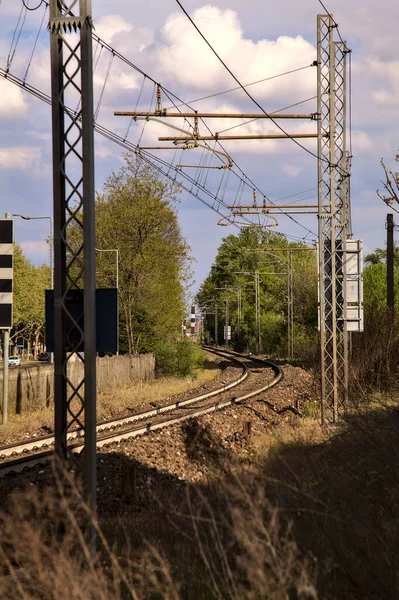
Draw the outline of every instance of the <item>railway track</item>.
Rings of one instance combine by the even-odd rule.
[[[265,360],[239,354],[231,351],[219,350],[205,346],[205,350],[222,357],[227,357],[241,367],[241,375],[233,381],[215,390],[196,396],[127,415],[122,417],[101,422],[97,426],[97,447],[100,448],[116,442],[128,441],[135,437],[149,433],[188,419],[206,414],[241,403],[261,393],[277,384],[283,376],[280,369],[275,365]],[[53,458],[54,436],[48,435],[21,443],[16,443],[0,447],[0,477],[30,469],[38,465],[45,465]],[[68,436],[68,449],[71,454],[79,454],[84,448],[84,443],[82,431],[77,429]],[[255,376],[260,374],[264,375],[265,370],[270,371],[270,380],[265,383],[264,378]],[[263,379],[260,385],[256,386],[256,379]],[[218,396],[218,400],[209,402],[209,399]],[[240,386],[240,397],[236,394]],[[234,388],[235,395],[230,394]]]

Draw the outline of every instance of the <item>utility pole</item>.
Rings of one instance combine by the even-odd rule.
[[[292,359],[294,352],[294,321],[293,298],[293,279],[292,256],[292,250],[287,251],[288,256],[287,263],[288,270],[287,277],[287,294],[288,299],[287,301],[288,305],[287,314],[288,344],[288,358]]]
[[[225,345],[227,346],[229,345],[228,328],[229,317],[228,308],[228,301],[226,298],[225,309]]]
[[[218,338],[219,340],[218,331],[218,313],[217,302],[215,299],[215,318],[214,316],[215,322],[215,345],[218,346]]]
[[[54,258],[55,264],[54,282],[55,398],[55,451],[62,462],[69,457],[67,434],[78,426],[84,434],[83,480],[85,488],[85,499],[94,520],[96,513],[97,471],[96,426],[96,343],[94,173],[92,21],[91,0],[50,0],[51,82],[53,149]],[[73,356],[84,365],[84,375],[75,385],[69,377],[69,361]],[[95,551],[96,533],[93,521],[89,521],[86,531],[86,541],[91,551]],[[69,237],[74,224],[83,231],[82,240],[77,247]],[[75,306],[80,314],[73,316],[70,305]],[[73,105],[79,107],[76,113],[67,108]]]
[[[237,335],[238,339],[239,349],[241,352],[241,329],[242,307],[242,289],[240,285],[238,288],[237,313]]]
[[[345,167],[346,151],[346,57],[349,51],[345,42],[334,42],[334,33],[336,25],[332,15],[318,15],[317,38],[318,62],[317,89],[318,137],[318,186],[319,292],[321,359],[321,405],[322,423],[336,423],[340,415],[344,414],[347,395],[348,368],[347,329],[344,298],[347,292],[345,288],[346,250],[350,219],[349,182],[349,162]]]
[[[255,311],[256,315],[255,318],[256,340],[256,344],[257,354],[259,354],[261,350],[261,337],[260,314],[260,277],[259,270],[255,270]]]
[[[393,318],[394,312],[394,242],[394,227],[393,214],[391,213],[387,215],[386,227],[387,231],[387,305],[388,311]]]

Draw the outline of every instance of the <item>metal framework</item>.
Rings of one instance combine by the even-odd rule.
[[[255,300],[256,322],[256,342],[257,354],[259,354],[261,350],[261,335],[260,312],[260,274],[257,269],[255,272]]]
[[[68,458],[67,433],[74,427],[82,428],[85,441],[83,475],[87,502],[94,515],[96,510],[96,341],[95,318],[95,232],[94,209],[94,168],[92,38],[91,0],[50,0],[51,70],[53,141],[53,177],[55,285],[54,298],[55,358],[55,449],[61,459]],[[70,377],[69,363],[73,360],[80,360],[84,366],[84,376],[75,384]],[[94,528],[89,529],[89,542],[94,540]],[[79,106],[76,112],[69,111],[66,106]],[[78,309],[82,295],[84,289],[83,310]]]
[[[288,250],[287,252],[288,256],[287,261],[287,265],[288,269],[287,274],[287,320],[288,342],[288,358],[293,358],[294,352],[294,313],[293,282],[292,251]]]
[[[346,56],[348,52],[345,42],[334,42],[335,23],[331,15],[319,15],[317,31],[318,65],[318,203],[320,329],[321,355],[322,423],[336,423],[340,415],[344,413],[347,396],[348,370],[348,338],[345,321],[345,284],[346,242],[349,232],[349,219],[350,212],[348,186],[349,170],[349,163],[346,151]]]

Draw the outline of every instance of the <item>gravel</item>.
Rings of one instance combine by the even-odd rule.
[[[312,376],[300,368],[287,365],[282,367],[284,378],[273,388],[242,404],[183,422],[123,443],[114,444],[98,451],[98,506],[100,515],[123,514],[124,511],[146,513],[149,495],[162,496],[192,483],[198,483],[208,486],[214,476],[223,472],[225,466],[248,460],[251,450],[253,439],[272,428],[281,428],[298,421],[300,417],[288,411],[281,414],[277,412],[288,407],[301,407],[303,400],[312,400]],[[0,480],[0,500],[4,501],[10,490],[35,485],[45,485],[51,481],[51,466],[37,468],[14,477]],[[237,377],[237,367],[228,367],[218,377],[219,381],[214,380],[205,386],[208,390],[225,380]],[[252,377],[258,384],[271,380],[271,369],[257,366]],[[135,483],[126,489],[126,481],[133,478]],[[245,393],[240,387],[240,395]],[[131,502],[134,498],[133,510]]]

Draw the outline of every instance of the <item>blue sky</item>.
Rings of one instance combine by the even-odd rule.
[[[353,166],[351,186],[354,236],[364,239],[366,253],[384,244],[387,207],[376,197],[376,189],[381,187],[382,170],[379,163],[382,156],[392,168],[399,143],[399,59],[396,40],[399,6],[396,0],[351,2],[331,0],[326,4],[340,26],[341,35],[352,49],[352,118]],[[122,0],[93,0],[93,16],[97,34],[153,78],[185,101],[207,96],[236,86],[235,82],[212,55],[173,1],[126,2]],[[324,12],[317,0],[282,0],[278,3],[267,3],[263,0],[222,0],[210,3],[187,0],[183,4],[240,81],[245,84],[307,65],[316,58],[316,15]],[[50,215],[52,210],[51,123],[50,107],[0,78],[0,210],[33,216]],[[314,190],[301,195],[315,200],[316,160],[287,140],[274,141],[226,142],[225,146],[234,160],[263,193],[274,200],[306,190]],[[149,110],[153,84],[146,80],[139,99],[143,78],[115,58],[110,67],[109,54],[94,46],[98,60],[95,75],[95,108],[102,93],[98,122],[124,137],[129,121],[113,116],[113,110],[133,110],[137,102],[142,110]],[[238,229],[218,226],[219,216],[190,195],[182,192],[178,210],[183,231],[192,249],[196,284],[192,287],[194,292],[208,272],[222,237]],[[266,111],[271,112],[316,95],[316,71],[307,69],[251,87],[251,93]],[[44,241],[48,233],[48,221],[15,221],[15,234],[30,259],[36,263],[48,260],[48,247]],[[24,77],[43,12],[28,13],[10,68],[11,73]],[[49,94],[49,35],[44,27],[39,37],[26,81]],[[21,8],[20,0],[3,0],[0,6],[0,67],[5,68],[15,27]],[[121,165],[123,149],[96,135],[96,186],[99,191],[109,173]],[[207,112],[230,111],[258,112],[256,106],[239,91],[196,103],[196,107]],[[317,231],[316,216],[297,217],[303,228],[284,217],[279,218],[278,231],[297,238],[311,239],[306,230]],[[157,137],[172,131],[155,122],[145,126],[141,144],[158,145]],[[232,205],[239,194],[239,180],[230,175],[223,199]],[[200,174],[214,192],[221,182],[222,172],[209,170]],[[236,130],[249,133],[274,131],[270,124],[257,122]],[[283,122],[288,131],[314,131],[312,123]],[[197,149],[185,153],[184,159],[196,164],[204,157]],[[142,129],[142,123],[131,126],[129,140],[136,144]],[[214,131],[233,126],[232,122],[208,123]],[[315,112],[315,100],[292,110]],[[252,202],[252,187],[246,186],[241,203]],[[168,161],[173,155],[164,149],[157,154]],[[314,141],[303,143],[311,150],[315,149]],[[109,68],[109,75],[104,92],[102,84]],[[164,106],[171,106],[163,97]]]

